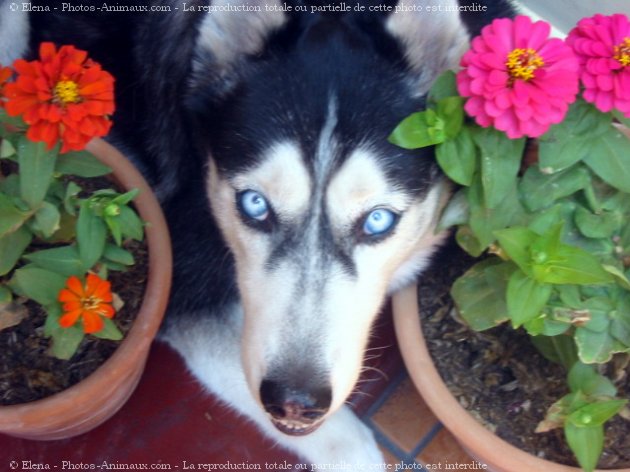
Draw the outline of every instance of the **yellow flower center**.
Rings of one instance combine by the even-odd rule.
[[[544,60],[538,55],[534,49],[529,48],[527,49],[517,48],[508,54],[506,65],[509,72],[511,83],[518,78],[527,81],[534,78],[534,72],[540,67],[544,66]]]
[[[83,310],[85,310],[94,311],[98,309],[103,302],[101,299],[91,296],[89,297],[81,298],[81,302]]]
[[[619,45],[614,47],[614,59],[618,61],[622,66],[630,66],[630,37],[626,37],[623,42]]]
[[[80,101],[81,97],[79,93],[79,87],[77,83],[73,81],[69,80],[61,80],[55,85],[54,90],[54,97],[53,101],[60,104],[64,106],[71,103],[76,103]]]

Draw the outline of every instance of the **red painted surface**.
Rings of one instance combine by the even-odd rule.
[[[187,372],[182,359],[165,344],[157,342],[153,345],[146,370],[138,387],[126,405],[109,421],[92,431],[77,437],[58,441],[42,442],[17,439],[0,434],[0,471],[20,470],[34,470],[39,464],[48,465],[51,470],[85,470],[92,465],[96,470],[107,470],[104,463],[123,466],[138,465],[160,465],[173,470],[201,470],[196,466],[203,464],[232,465],[234,470],[239,465],[265,464],[280,467],[298,463],[298,459],[259,434],[255,427],[233,413],[205,391],[197,381]],[[370,365],[391,376],[400,370],[400,356],[395,346],[389,312],[378,321],[376,334],[370,345],[381,349],[368,351],[368,357],[380,355],[369,361]],[[387,383],[387,379],[369,369],[360,385],[360,392],[351,399],[359,413],[364,413]]]

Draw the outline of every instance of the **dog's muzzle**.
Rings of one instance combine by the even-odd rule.
[[[260,396],[263,405],[275,427],[282,432],[288,435],[298,436],[310,434],[314,431],[323,423],[323,419],[330,407],[332,396],[331,388],[327,386],[314,389],[299,389],[290,387],[283,383],[272,380],[263,380],[260,389]]]

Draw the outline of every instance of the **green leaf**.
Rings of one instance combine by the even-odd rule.
[[[63,360],[68,360],[75,354],[85,335],[81,323],[77,323],[76,325],[66,328],[61,327],[51,335],[52,339],[51,353],[53,356]]]
[[[77,232],[77,240],[80,256],[83,263],[84,267],[91,268],[100,259],[104,252],[107,233],[107,229],[103,220],[94,214],[89,201],[82,201],[80,207],[79,215],[76,228]]]
[[[542,313],[537,317],[523,324],[524,327],[530,336],[543,336],[552,337],[560,335],[566,332],[571,326],[569,322],[557,320],[551,317],[547,313]]]
[[[8,158],[14,156],[16,153],[16,149],[8,139],[3,139],[1,140],[0,141],[0,159],[4,158]]]
[[[40,233],[45,238],[49,238],[59,229],[61,216],[56,206],[46,201],[44,201],[36,212],[34,218],[32,228],[37,234]]]
[[[112,169],[102,163],[90,153],[86,151],[72,151],[60,155],[57,160],[55,171],[61,174],[72,175],[87,178],[91,178],[106,175],[112,172]]]
[[[594,106],[580,99],[571,105],[567,114],[562,122],[551,127],[549,131],[539,138],[539,167],[549,173],[554,173],[569,167],[586,157],[591,151],[591,142],[594,137],[602,134],[610,127],[611,117],[598,111]]]
[[[428,95],[428,101],[432,103],[436,103],[440,100],[449,97],[459,96],[457,89],[455,72],[451,70],[447,70],[440,75],[434,82]]]
[[[530,337],[531,342],[542,355],[547,359],[551,361],[563,365],[568,371],[578,360],[577,348],[574,341],[571,336],[559,335],[557,336],[534,336]]]
[[[0,237],[17,230],[31,215],[29,212],[25,212],[16,207],[12,199],[3,193],[0,193]]]
[[[544,284],[594,284],[611,283],[614,279],[612,275],[605,270],[595,256],[580,248],[561,243],[562,224],[551,227],[545,235],[538,235],[528,228],[516,227],[509,228],[494,232],[501,246],[506,253],[521,269],[524,273]]]
[[[587,427],[575,425],[572,421],[566,421],[564,429],[565,437],[570,448],[575,455],[580,467],[586,472],[593,472],[596,466],[603,449],[604,435],[603,426],[591,426]]]
[[[630,281],[626,275],[618,268],[614,266],[608,265],[602,265],[603,269],[607,272],[613,276],[619,285],[627,290],[630,290]]]
[[[144,236],[144,224],[140,218],[134,210],[127,206],[122,206],[120,209],[120,214],[116,217],[115,217],[119,225],[123,236],[139,241],[142,241]]]
[[[610,211],[603,211],[599,214],[595,214],[582,206],[577,206],[575,213],[575,222],[578,228],[583,235],[590,238],[610,238],[618,231],[623,222],[623,216],[620,212]]]
[[[583,160],[599,177],[614,187],[624,192],[630,193],[630,140],[617,129],[610,127],[606,133],[592,140],[592,152]]]
[[[11,290],[4,286],[0,285],[0,308],[4,305],[5,305],[11,302],[13,298]]]
[[[486,245],[482,245],[468,224],[464,226],[458,226],[456,233],[456,240],[459,246],[464,250],[470,255],[474,257],[478,257],[482,254],[486,247]]]
[[[541,264],[537,264],[532,266],[534,277],[542,283],[559,284],[574,284],[585,285],[610,283],[614,281],[613,276],[603,268],[601,264],[596,257],[583,249],[562,244],[556,254],[550,254],[548,260]]]
[[[515,140],[505,139],[505,133],[491,128],[478,128],[473,134],[473,138],[480,150],[481,174],[484,196],[485,206],[490,209],[497,207],[511,190],[516,186],[516,177],[521,165],[525,142],[524,138]]]
[[[547,141],[541,141],[539,144],[539,167],[549,174],[552,174],[566,169],[588,156],[591,150],[591,138],[575,138],[575,139]]]
[[[541,284],[520,271],[515,271],[511,276],[508,283],[506,295],[507,299],[508,314],[512,322],[512,326],[516,328],[540,315],[542,310],[551,296],[552,288],[550,285]]]
[[[489,258],[477,264],[470,269],[453,284],[451,294],[463,319],[476,331],[480,331],[491,328],[507,320],[507,308],[505,298],[505,293],[508,279],[515,268],[512,264],[506,263],[497,258]]]
[[[567,307],[576,309],[582,307],[582,300],[580,292],[579,287],[575,285],[564,285],[557,287],[561,302]]]
[[[74,182],[70,181],[65,191],[63,202],[65,211],[70,215],[76,216],[76,211],[75,207],[76,203],[76,199],[81,191],[81,187]]]
[[[0,194],[3,193],[7,196],[13,198],[19,198],[19,178],[17,174],[11,174],[9,175],[2,178],[4,179],[0,179]]]
[[[558,204],[548,208],[537,212],[533,215],[533,219],[528,223],[528,228],[538,234],[544,234],[551,230],[562,218],[562,205]]]
[[[25,130],[26,126],[21,116],[12,117],[7,114],[4,108],[0,108],[0,122],[10,125],[20,130]],[[1,130],[0,136],[5,136],[3,133],[5,132],[4,127],[0,126],[0,132]]]
[[[470,185],[477,166],[477,154],[475,146],[470,133],[467,128],[463,128],[459,134],[453,139],[448,139],[443,143],[436,147],[436,156],[438,163],[447,176],[452,180],[459,184],[467,186]]]
[[[590,176],[587,170],[582,167],[575,167],[559,172],[552,174],[544,174],[537,167],[533,166],[527,169],[521,181],[519,189],[526,207],[533,212],[553,205],[556,200],[571,195],[580,190],[585,188],[590,182]]]
[[[84,265],[80,257],[76,246],[65,246],[61,247],[42,250],[26,255],[25,259],[44,269],[52,271],[67,277],[72,275],[79,276],[83,276],[89,268]]]
[[[610,330],[614,338],[620,342],[626,347],[630,347],[630,292],[625,291],[617,301],[616,309],[610,314],[611,322]]]
[[[114,217],[104,216],[104,220],[108,228],[111,235],[118,246],[122,246],[122,232],[119,221],[118,217]]]
[[[491,209],[486,206],[483,196],[482,185],[479,176],[475,176],[472,185],[465,189],[468,199],[470,214],[469,224],[474,234],[484,250],[496,240],[495,231],[504,229],[509,226],[516,226],[522,224],[526,217],[518,197],[516,186],[513,186],[506,196],[496,208]]]
[[[129,204],[133,200],[138,196],[140,192],[139,189],[133,189],[125,193],[117,196],[112,199],[111,203],[115,204],[120,206]]]
[[[437,103],[436,112],[439,118],[443,120],[444,124],[443,126],[445,137],[448,139],[456,138],[459,134],[463,124],[465,112],[463,108],[464,98],[459,96],[441,98]]]
[[[103,264],[107,269],[109,271],[119,271],[124,272],[128,270],[128,266],[118,263],[107,260],[105,260],[104,262],[103,260]]]
[[[22,255],[24,251],[29,245],[32,239],[32,233],[24,227],[20,227],[19,229],[0,238],[0,276],[6,275],[11,271]]]
[[[46,319],[44,325],[44,336],[51,337],[55,332],[63,329],[59,323],[59,319],[62,313],[61,305],[59,303],[55,303],[44,308],[47,314]]]
[[[617,394],[617,390],[611,381],[604,376],[597,373],[594,366],[585,364],[581,362],[576,362],[571,368],[567,377],[570,390],[573,392],[581,391],[588,396],[606,396],[613,397]]]
[[[51,271],[30,266],[15,270],[13,280],[24,295],[42,305],[48,305],[56,303],[59,291],[64,288],[67,279],[61,275]]]
[[[630,118],[627,117],[617,110],[613,110],[612,113],[616,120],[617,120],[623,125],[626,127],[630,128]]]
[[[109,340],[118,341],[122,339],[123,335],[116,325],[111,319],[103,317],[104,326],[102,330],[91,335],[101,339],[105,339]]]
[[[130,266],[134,264],[134,259],[132,254],[128,251],[122,248],[111,244],[107,244],[104,253],[104,257],[110,261],[120,264],[124,266]]]
[[[505,252],[519,267],[525,274],[532,275],[531,264],[531,257],[529,248],[538,237],[538,235],[528,228],[520,227],[513,227],[494,232],[501,247]]]
[[[441,143],[445,140],[444,127],[444,123],[437,115],[433,109],[428,109],[422,112],[417,112],[410,115],[401,122],[397,126],[387,140],[393,144],[406,149],[416,149]]]
[[[581,361],[588,364],[599,363],[603,364],[610,360],[615,351],[615,343],[608,331],[596,332],[583,327],[577,328],[574,336],[578,349],[578,353]]]
[[[628,400],[620,399],[592,402],[580,408],[569,415],[568,420],[578,426],[601,426],[607,421],[617,414],[626,404]]]
[[[52,343],[50,352],[53,356],[63,360],[68,360],[74,355],[85,335],[82,325],[80,321],[68,328],[64,328],[59,324],[59,320],[62,314],[61,306],[56,303],[46,307],[47,315],[44,327],[44,335],[52,338]]]
[[[28,204],[31,209],[37,209],[41,205],[52,182],[57,154],[57,147],[50,151],[46,149],[46,144],[42,142],[33,142],[22,136],[19,142],[18,147],[19,177],[21,198]]]

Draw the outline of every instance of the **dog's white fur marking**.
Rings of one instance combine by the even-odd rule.
[[[321,131],[318,143],[317,154],[315,160],[315,172],[319,181],[323,180],[328,172],[335,157],[336,151],[336,142],[334,136],[334,131],[337,124],[337,100],[334,95],[329,98],[328,105],[328,113],[323,127]]]
[[[457,67],[461,57],[468,47],[470,38],[456,10],[458,4],[456,0],[401,0],[395,8],[417,6],[416,11],[409,11],[392,14],[387,21],[386,28],[393,36],[398,38],[406,47],[406,58],[413,72],[417,74],[419,79],[414,85],[419,96],[425,94],[437,76],[443,71]],[[452,11],[432,11],[433,7],[446,9],[450,7]]]
[[[0,1],[0,64],[4,66],[10,66],[16,58],[21,58],[26,53],[28,48],[29,32],[28,13],[20,7],[16,11],[12,11],[9,6],[9,1]]]

